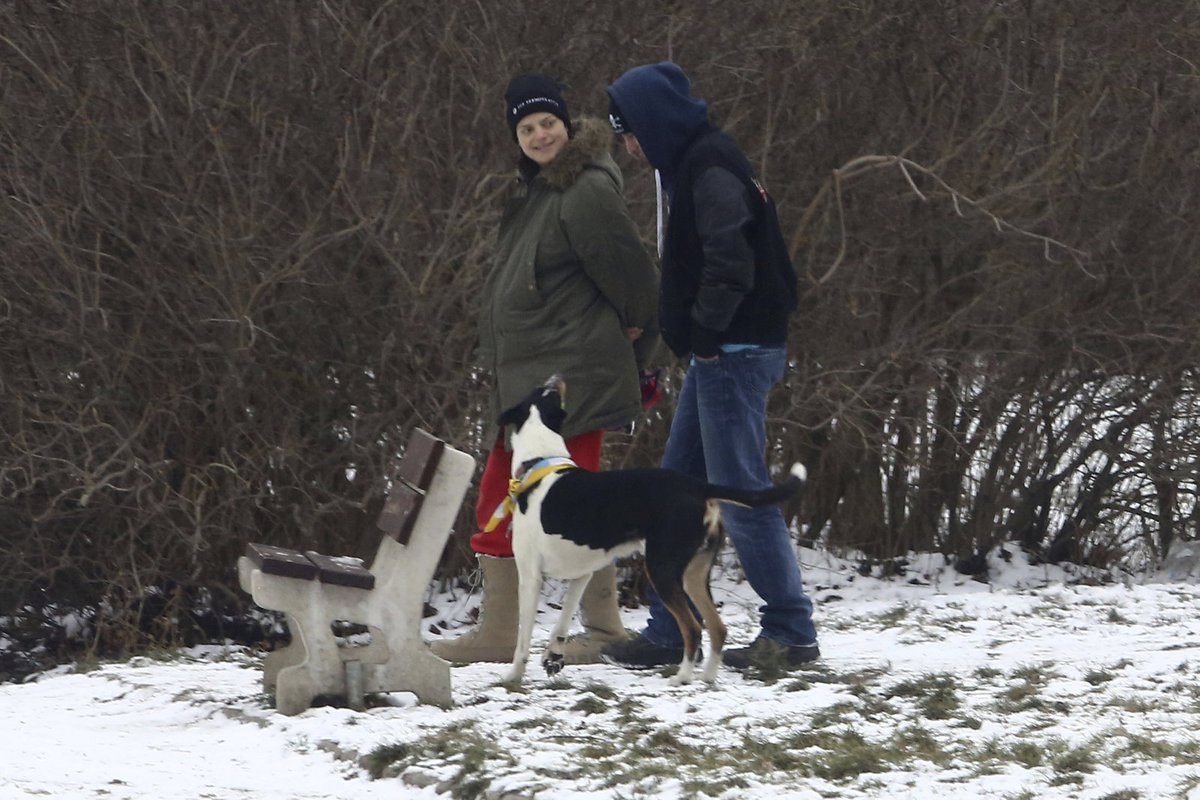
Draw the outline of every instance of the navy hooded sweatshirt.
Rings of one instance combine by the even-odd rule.
[[[690,95],[690,80],[676,64],[665,62],[633,68],[607,88],[610,99],[652,166],[659,171],[671,202],[663,253],[660,317],[662,337],[676,355],[716,356],[722,345],[784,345],[787,339],[788,317],[797,305],[796,278],[779,225],[774,202],[760,184],[746,156],[730,137],[709,123],[706,102]]]

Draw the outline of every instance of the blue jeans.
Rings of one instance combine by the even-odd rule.
[[[783,377],[787,354],[783,347],[759,347],[723,353],[716,362],[695,361],[689,368],[682,387],[662,461],[662,467],[684,472],[713,483],[753,489],[765,488],[771,484],[765,461],[767,396],[774,385]],[[766,603],[760,607],[762,636],[785,645],[813,645],[817,639],[812,617],[812,603],[804,590],[796,554],[781,512],[777,506],[750,508],[722,504],[724,524],[751,587]],[[682,642],[675,620],[652,591],[649,622],[642,635],[659,646],[680,647]]]

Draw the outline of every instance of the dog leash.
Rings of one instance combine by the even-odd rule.
[[[491,532],[505,519],[510,516],[519,496],[532,488],[544,478],[551,474],[569,469],[579,468],[572,459],[565,457],[547,457],[538,461],[520,478],[510,478],[508,494],[495,510],[484,528],[484,532]]]

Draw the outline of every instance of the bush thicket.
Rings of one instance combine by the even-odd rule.
[[[1110,564],[1148,559],[1198,532],[1200,257],[1200,9],[1192,2],[922,2],[561,3],[287,2],[176,4],[147,0],[9,1],[0,8],[0,573],[0,617],[24,609],[100,607],[95,641],[113,648],[181,638],[180,620],[201,594],[237,600],[233,562],[247,540],[370,556],[376,540],[371,525],[408,429],[419,425],[479,456],[484,376],[472,369],[475,323],[502,194],[509,188],[515,150],[503,123],[502,92],[509,75],[530,68],[559,74],[576,113],[605,113],[604,86],[631,65],[668,58],[683,64],[723,125],[743,143],[778,202],[800,276],[803,306],[792,327],[793,368],[772,402],[770,460],[781,469],[797,457],[811,467],[811,490],[787,512],[810,536],[881,559],[937,549],[968,565],[1000,538],[1015,538],[1044,556]],[[612,464],[655,463],[671,413],[670,398],[608,449]],[[623,157],[631,208],[651,241],[654,198],[649,173]],[[444,569],[460,568],[471,514],[466,508]]]

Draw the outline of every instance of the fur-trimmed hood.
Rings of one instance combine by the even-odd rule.
[[[574,123],[574,134],[557,157],[549,164],[539,169],[535,176],[542,179],[551,187],[562,190],[572,185],[585,168],[595,168],[606,172],[615,182],[619,190],[623,190],[623,181],[620,172],[611,156],[613,141],[612,129],[608,124],[594,117],[582,117]]]

